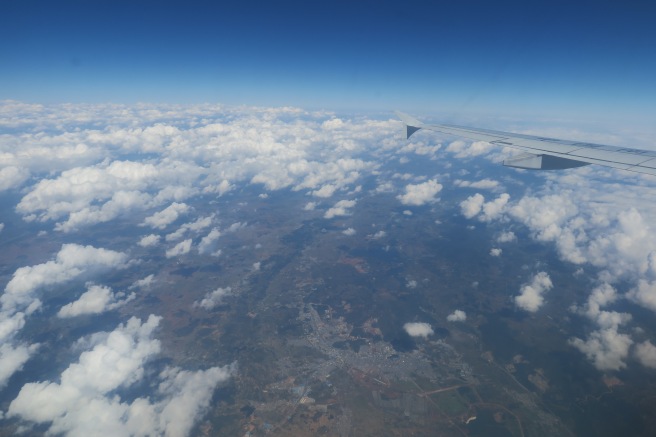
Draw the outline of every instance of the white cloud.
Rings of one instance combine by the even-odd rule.
[[[500,243],[503,243],[516,241],[516,235],[511,231],[504,231],[506,232],[502,232],[497,238],[496,241]]]
[[[481,194],[477,193],[472,196],[470,196],[465,200],[460,203],[461,211],[464,216],[469,219],[474,217],[479,214],[481,210],[484,203],[484,198]]]
[[[142,288],[149,288],[155,282],[154,278],[154,274],[150,274],[144,278],[136,281],[131,285],[130,285],[129,289]]]
[[[166,258],[170,258],[186,254],[190,252],[192,244],[192,239],[187,239],[177,244],[173,247],[167,250],[166,251]]]
[[[142,237],[138,243],[141,247],[150,247],[158,244],[160,240],[160,236],[155,234],[151,234],[146,236]]]
[[[502,249],[498,248],[492,248],[490,251],[490,255],[494,257],[498,257],[501,255],[502,251]]]
[[[210,215],[212,216],[202,217],[193,222],[183,224],[174,232],[167,235],[165,239],[169,242],[178,240],[183,237],[186,233],[191,232],[197,233],[202,230],[203,230],[211,225],[214,219],[214,215]]]
[[[307,211],[311,211],[315,209],[317,205],[317,203],[315,202],[309,202],[304,206],[304,210]]]
[[[577,338],[571,339],[570,344],[577,348],[591,360],[596,368],[603,371],[614,370],[619,370],[627,366],[624,360],[628,355],[629,349],[633,342],[628,335],[619,333],[616,327],[614,327],[593,331],[586,341]]]
[[[535,312],[543,305],[544,301],[543,294],[553,287],[551,280],[546,272],[539,272],[532,278],[531,282],[522,286],[520,290],[520,294],[514,298],[516,305],[523,310],[531,312]]]
[[[27,169],[14,166],[9,166],[0,169],[0,191],[4,191],[9,189],[18,188],[29,178],[29,172]]]
[[[573,307],[580,313],[596,323],[599,328],[591,333],[586,340],[575,338],[570,339],[569,343],[578,349],[588,357],[598,369],[603,371],[612,370],[618,370],[626,366],[625,360],[628,355],[629,348],[633,342],[629,335],[620,333],[618,328],[633,319],[630,314],[604,310],[602,308],[618,300],[619,296],[616,290],[609,283],[602,283],[592,291],[585,306],[581,308]]]
[[[23,366],[38,348],[39,344],[29,345],[20,344],[15,346],[7,343],[0,344],[0,388],[4,388],[11,376],[15,373],[22,369]]]
[[[460,203],[461,211],[466,218],[470,219],[478,215],[479,221],[488,222],[500,218],[503,213],[510,198],[509,194],[504,193],[492,201],[486,202],[484,198],[479,192],[474,195],[469,197],[464,201]]]
[[[638,344],[635,348],[635,354],[641,364],[647,367],[652,368],[656,368],[656,347],[648,340]]]
[[[221,252],[216,248],[218,240],[222,235],[218,228],[214,228],[204,237],[203,237],[198,245],[198,252],[202,255],[206,254],[210,254],[213,256],[218,256]]]
[[[188,212],[189,208],[185,203],[174,202],[163,210],[156,213],[144,219],[144,224],[157,229],[163,229],[178,219],[180,215]]]
[[[416,323],[408,323],[404,324],[403,328],[410,336],[415,337],[421,337],[425,338],[434,333],[434,332],[430,324],[422,322]]]
[[[356,230],[354,228],[350,228],[350,227],[342,231],[343,234],[348,236],[352,236],[356,234]]]
[[[111,288],[94,284],[90,284],[86,292],[81,295],[79,299],[62,307],[57,314],[59,318],[68,318],[86,314],[98,314],[104,312],[113,310],[124,305],[136,297],[135,292],[128,295],[122,292],[118,292],[114,293]]]
[[[332,197],[337,188],[337,186],[332,184],[328,184],[324,185],[318,190],[313,191],[312,194],[317,197],[323,198],[327,198]]]
[[[405,188],[405,194],[397,196],[403,205],[409,205],[418,206],[437,201],[434,196],[442,190],[443,186],[433,179],[419,184],[408,184]]]
[[[11,310],[20,307],[29,305],[32,301],[34,291],[41,287],[57,284],[71,280],[87,272],[124,266],[127,260],[127,255],[123,253],[101,248],[96,248],[92,246],[83,246],[75,244],[64,244],[56,256],[54,260],[34,266],[22,267],[16,270],[6,287],[5,292],[0,299],[4,311]]]
[[[16,417],[29,422],[47,425],[49,434],[63,434],[71,436],[96,435],[122,436],[127,435],[159,435],[182,436],[187,435],[198,418],[207,408],[216,386],[230,377],[234,370],[231,366],[191,372],[175,368],[167,368],[159,374],[158,392],[154,402],[148,397],[139,397],[130,402],[122,401],[120,392],[143,379],[148,363],[160,352],[160,342],[152,337],[160,321],[159,317],[151,315],[145,323],[134,317],[107,335],[94,337],[97,342],[92,349],[82,353],[77,362],[72,364],[61,374],[59,383],[47,381],[25,384],[7,410],[7,417]]]
[[[638,282],[637,286],[630,290],[627,295],[630,299],[644,307],[656,312],[656,281],[648,281],[641,278]]]
[[[381,230],[379,231],[370,236],[371,239],[376,240],[380,239],[386,236],[387,235],[385,231]]]
[[[486,178],[479,181],[472,182],[458,179],[454,181],[454,184],[459,187],[463,187],[479,189],[486,189],[491,190],[495,189],[500,185],[499,182],[491,179]]]
[[[463,141],[459,140],[453,142],[447,146],[446,151],[454,154],[456,158],[469,158],[485,154],[494,149],[494,146],[487,142],[483,141],[478,141],[470,143]]]
[[[454,322],[461,322],[466,321],[467,317],[465,312],[461,310],[455,310],[455,311],[447,316],[447,321]]]
[[[194,302],[194,306],[208,310],[210,310],[214,308],[220,304],[225,296],[230,294],[231,290],[230,286],[225,288],[218,288],[215,290],[206,294],[202,300]]]
[[[337,202],[334,206],[326,211],[323,218],[329,219],[333,218],[337,216],[345,216],[350,214],[349,208],[355,207],[356,201],[354,200],[342,200]]]

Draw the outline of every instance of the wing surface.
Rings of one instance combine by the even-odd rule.
[[[495,145],[520,149],[528,154],[505,160],[504,165],[521,168],[536,169],[560,169],[577,167],[589,164],[595,164],[635,172],[656,175],[656,151],[652,151],[603,145],[584,142],[563,140],[551,138],[444,124],[425,124],[407,114],[396,112],[405,125],[407,138],[420,129],[430,130],[450,135],[488,142]]]

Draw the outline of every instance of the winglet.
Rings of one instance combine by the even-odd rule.
[[[406,140],[415,132],[421,129],[423,125],[420,121],[409,115],[398,111],[395,111],[396,115],[402,120],[405,126],[406,130]]]

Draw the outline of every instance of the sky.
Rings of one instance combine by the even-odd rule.
[[[643,121],[653,125],[656,108],[655,4],[649,0],[611,1],[403,1],[262,2],[258,1],[179,2],[153,1],[8,1],[3,2],[0,23],[0,98],[39,103],[83,102],[88,103],[222,103],[232,105],[297,106],[313,109],[384,111],[399,109],[422,114],[442,112],[451,115],[478,113]]]

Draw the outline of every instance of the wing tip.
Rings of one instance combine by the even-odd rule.
[[[399,111],[395,111],[395,113],[400,120],[404,123],[406,132],[406,139],[409,139],[412,134],[421,129],[423,123],[413,117],[409,115]]]

